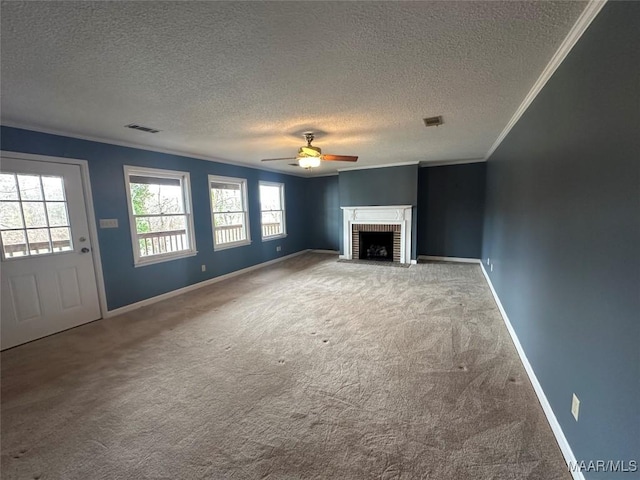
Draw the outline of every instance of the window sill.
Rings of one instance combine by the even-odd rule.
[[[249,240],[245,240],[247,241],[242,241],[238,242],[228,243],[220,245],[214,245],[214,251],[218,251],[225,250],[238,247],[250,245],[252,242]]]
[[[262,237],[262,241],[264,242],[279,239],[288,237],[286,233],[282,234],[273,236],[266,237]]]
[[[145,257],[134,262],[134,268],[143,267],[149,265],[156,264],[179,259],[184,258],[195,256],[198,254],[198,251],[187,251],[183,252]]]

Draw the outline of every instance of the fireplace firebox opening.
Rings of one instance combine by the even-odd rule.
[[[394,232],[373,232],[359,231],[359,259],[381,261],[393,261],[394,249]]]

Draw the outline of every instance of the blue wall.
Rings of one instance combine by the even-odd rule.
[[[418,164],[404,166],[344,171],[339,173],[340,206],[402,205],[417,205],[418,177]]]
[[[342,228],[342,220],[339,202],[338,175],[322,177],[315,177],[307,179],[307,199],[309,227],[309,248],[339,251]]]
[[[640,460],[640,48],[640,2],[608,2],[538,96],[487,163],[487,199],[483,246],[484,261],[489,257],[494,265],[491,279],[539,381],[578,460]],[[588,479],[639,479],[640,473],[585,473]],[[573,391],[581,399],[580,420],[575,422],[569,410]]]
[[[119,229],[98,229],[108,308],[113,309],[214,277],[308,248],[307,227],[307,214],[304,203],[306,179],[249,168],[125,147],[6,127],[1,127],[0,138],[2,150],[88,160],[96,218],[117,218],[119,223]],[[130,165],[186,171],[190,173],[196,242],[198,252],[197,256],[134,268],[133,256],[124,180],[123,165]],[[247,178],[249,213],[252,245],[214,252],[213,244],[208,182],[208,174]],[[258,186],[260,179],[285,183],[287,237],[265,242],[261,241]],[[207,272],[201,272],[201,264],[207,265]],[[276,245],[281,245],[281,251],[276,253]]]
[[[423,255],[470,258],[481,258],[483,226],[486,163],[477,163],[420,168],[418,184],[418,254]]]
[[[417,210],[418,196],[418,164],[403,166],[356,170],[340,172],[339,177],[339,184],[340,206],[408,205],[412,205],[412,259],[417,259],[417,248],[418,214]],[[340,237],[340,251],[343,252],[342,239]],[[342,221],[342,213],[340,213],[340,221]]]

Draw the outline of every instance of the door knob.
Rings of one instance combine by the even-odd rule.
[[[81,253],[87,253],[91,250],[89,248],[85,247],[84,246],[81,250]]]

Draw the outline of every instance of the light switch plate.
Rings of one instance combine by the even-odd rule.
[[[580,402],[578,398],[574,392],[572,399],[572,401],[571,412],[574,417],[577,422],[578,420],[579,414],[579,410]]]
[[[101,229],[114,228],[118,228],[118,219],[101,219],[100,218],[99,223]]]

